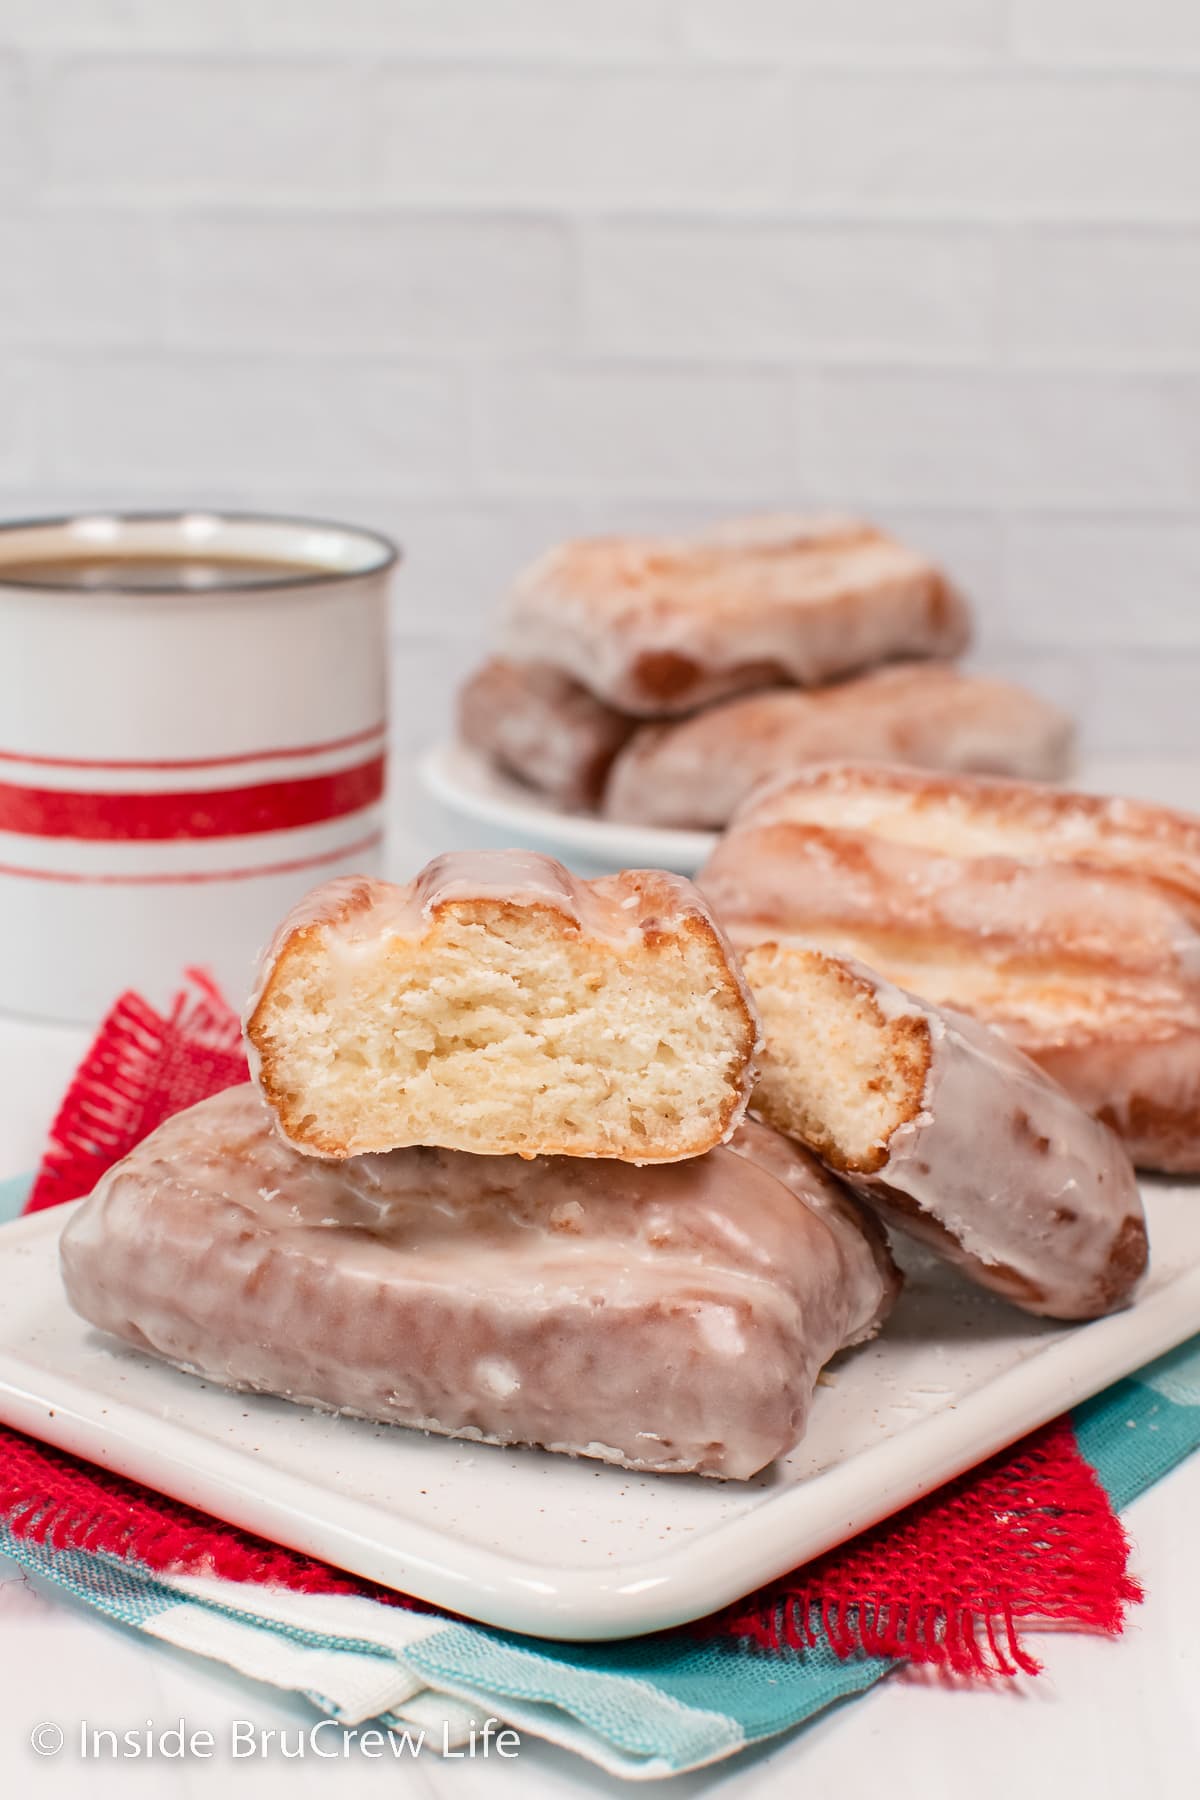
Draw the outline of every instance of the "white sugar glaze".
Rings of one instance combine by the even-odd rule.
[[[750,796],[697,880],[736,943],[744,947],[774,939],[857,958],[926,998],[992,1024],[1064,1086],[1078,1103],[1117,1128],[1139,1166],[1167,1171],[1200,1172],[1200,819],[1160,807],[1019,783],[858,764],[837,764],[792,774]]]
[[[421,1148],[333,1163],[303,1157],[279,1140],[254,1089],[232,1089],[168,1121],[104,1179],[64,1232],[61,1262],[70,1303],[95,1325],[208,1379],[382,1421],[503,1443],[529,1442],[651,1470],[748,1478],[801,1436],[818,1370],[838,1349],[871,1333],[889,1307],[897,1286],[880,1243],[854,1221],[853,1203],[817,1165],[757,1123],[744,1127],[735,1146],[653,1169],[584,1159],[487,1157]]]
[[[1145,1258],[1145,1223],[1133,1167],[1119,1139],[993,1030],[964,1015],[929,1006],[859,964],[852,964],[886,1018],[914,1018],[929,1030],[930,1057],[920,1113],[891,1133],[886,1161],[875,1174],[848,1177],[856,1190],[879,1205],[891,1222],[931,1243],[983,1283],[1033,1311],[1060,1318],[1091,1317],[1125,1301]]]
[[[575,677],[612,705],[636,715],[677,714],[741,691],[785,681],[809,686],[900,656],[956,656],[969,642],[969,621],[965,603],[939,571],[914,552],[868,526],[849,521],[778,518],[737,523],[691,539],[596,538],[566,544],[546,554],[519,578],[506,606],[501,649],[515,660],[549,664]]]
[[[1058,708],[1021,688],[932,662],[912,662],[883,668],[812,690],[785,688],[736,697],[679,720],[643,725],[616,755],[605,791],[603,814],[613,820],[676,827],[722,826],[763,780],[844,754],[943,770],[988,770],[1040,779],[1062,778],[1069,768],[1073,738],[1072,722]]]
[[[591,880],[580,879],[554,858],[531,850],[452,851],[434,858],[410,881],[401,885],[356,875],[341,877],[315,888],[283,919],[261,961],[259,978],[245,1013],[251,1016],[284,944],[299,933],[316,931],[337,946],[373,943],[386,936],[423,937],[438,908],[451,904],[491,901],[516,907],[548,907],[561,914],[569,926],[617,947],[634,944],[644,933],[669,931],[688,918],[701,918],[726,952],[734,978],[742,982],[729,942],[700,893],[686,877],[659,870],[628,871]]]

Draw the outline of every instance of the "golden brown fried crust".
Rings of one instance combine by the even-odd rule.
[[[1097,1314],[1109,1311],[1127,1295],[1146,1270],[1149,1259],[1149,1246],[1147,1229],[1144,1217],[1131,1215],[1124,1221],[1117,1239],[1109,1265],[1108,1278],[1100,1297]]]
[[[631,677],[648,700],[668,702],[686,693],[699,679],[702,672],[695,660],[670,651],[643,652],[631,666]]]
[[[279,1122],[280,1129],[289,1142],[308,1145],[326,1155],[342,1157],[349,1153],[346,1144],[323,1140],[315,1130],[304,1131],[302,1111],[291,1104],[286,1090],[277,1078],[274,1048],[266,1029],[266,1022],[278,988],[286,985],[298,965],[302,965],[310,945],[320,934],[321,926],[315,923],[296,929],[274,953],[270,972],[258,995],[244,1029],[247,1041],[257,1059],[255,1080],[270,1110]],[[357,909],[348,904],[331,916],[330,922],[348,917]]]
[[[1136,1092],[1124,1107],[1102,1106],[1095,1115],[1128,1141],[1136,1161],[1144,1160],[1151,1166],[1164,1173],[1200,1174],[1200,1106],[1193,1104],[1174,1105]],[[1056,1069],[1061,1068],[1066,1059],[1060,1056],[1054,1059]]]

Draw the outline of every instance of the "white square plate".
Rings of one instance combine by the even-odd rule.
[[[231,1393],[173,1370],[93,1330],[69,1311],[58,1277],[57,1238],[72,1208],[40,1213],[0,1229],[0,1420],[278,1542],[489,1624],[554,1638],[599,1639],[642,1634],[704,1615],[847,1538],[1200,1330],[1200,1187],[1145,1184],[1154,1265],[1135,1305],[1112,1318],[1070,1328],[1033,1320],[974,1290],[927,1260],[910,1258],[910,1285],[880,1340],[839,1358],[818,1390],[809,1432],[795,1453],[747,1484],[633,1474],[589,1461],[459,1442],[318,1413],[263,1397]]]

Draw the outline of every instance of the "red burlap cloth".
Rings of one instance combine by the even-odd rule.
[[[126,992],[114,1005],[67,1089],[51,1129],[51,1137],[25,1210],[36,1211],[88,1194],[103,1173],[168,1117],[222,1090],[249,1079],[238,1019],[211,980],[203,972],[187,971],[187,987],[178,994],[165,1018],[134,992]]]
[[[1128,1542],[1099,1479],[1078,1451],[1069,1419],[1061,1419],[859,1537],[689,1631],[733,1636],[770,1654],[793,1654],[826,1640],[839,1655],[868,1653],[899,1656],[963,1673],[1010,1674],[1039,1667],[1018,1639],[1022,1620],[1114,1634],[1121,1630],[1126,1606],[1142,1596],[1127,1572]],[[0,1514],[17,1536],[132,1559],[158,1572],[207,1574],[316,1592],[365,1594],[392,1604],[421,1606],[300,1554],[285,1550],[13,1431],[0,1428]],[[195,972],[165,1018],[132,993],[117,1002],[67,1091],[27,1211],[77,1198],[149,1131],[174,1112],[247,1077],[237,1019],[210,981]]]

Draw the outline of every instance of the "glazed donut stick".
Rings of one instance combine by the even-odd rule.
[[[1140,800],[1079,792],[996,777],[928,773],[897,762],[831,761],[760,789],[750,799],[735,823],[762,827],[782,822],[866,833],[880,841],[979,863],[997,859],[1042,865],[1073,865],[1156,889],[1200,926],[1200,816]]]
[[[643,1169],[612,1161],[481,1156],[419,1147],[334,1163],[303,1156],[280,1140],[256,1091],[243,1085],[172,1117],[104,1178],[64,1231],[60,1257],[69,1301],[85,1319],[140,1349],[222,1385],[425,1431],[500,1444],[530,1444],[647,1471],[749,1478],[802,1437],[819,1368],[841,1348],[873,1334],[895,1298],[899,1280],[878,1237],[856,1222],[855,1203],[815,1161],[762,1126],[744,1126],[732,1144],[685,1163]]]
[[[849,754],[940,770],[993,771],[1048,780],[1064,777],[1070,764],[1074,731],[1068,718],[1050,703],[1014,685],[929,661],[890,665],[819,689],[783,688],[736,697],[680,720],[643,725],[616,754],[604,793],[603,813],[614,820],[665,826],[723,826],[759,783],[806,765]]]
[[[834,764],[796,772],[751,794],[697,879],[737,946],[783,941],[855,957],[911,991],[992,1025],[1122,1137],[1138,1166],[1169,1172],[1200,1172],[1200,819],[1159,807],[1008,781],[946,776],[887,766]]]
[[[855,961],[768,943],[747,952],[744,965],[763,1018],[765,1042],[755,1110],[815,1153],[888,1220],[961,1268],[971,1279],[1031,1312],[1069,1320],[1097,1317],[1127,1303],[1148,1259],[1145,1220],[1132,1166],[1119,1140],[998,1034],[975,1020],[926,1004]]]
[[[583,882],[550,858],[520,850],[443,855],[405,887],[348,877],[318,889],[283,922],[266,957],[246,1027],[255,1077],[288,1142],[314,1154],[341,1157],[420,1144],[491,1154],[599,1156],[651,1164],[699,1155],[729,1137],[745,1112],[758,1026],[737,962],[699,893],[685,879],[659,871],[631,871]]]
[[[612,707],[640,717],[676,716],[738,693],[786,684],[812,687],[890,660],[958,656],[971,639],[967,602],[929,560],[869,525],[851,519],[766,517],[731,522],[687,538],[608,537],[572,541],[551,550],[519,576],[507,602],[502,631],[502,654],[518,662],[548,663],[579,681]]]
[[[460,689],[456,705],[460,739],[482,753],[490,763],[567,809],[593,809],[599,801],[612,761],[635,727],[636,722],[600,701],[576,680],[545,664],[517,664],[493,657],[473,673]]]

